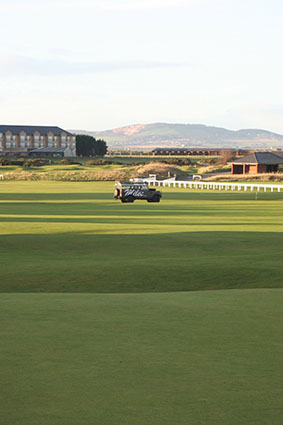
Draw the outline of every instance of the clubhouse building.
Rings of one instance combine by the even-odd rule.
[[[251,174],[268,173],[277,172],[280,164],[283,164],[283,152],[254,152],[242,158],[240,158],[230,162],[232,167],[232,174]]]
[[[76,136],[69,132],[59,127],[53,126],[30,126],[8,125],[0,125],[0,155],[5,156],[13,155],[28,156],[49,156],[76,157]]]

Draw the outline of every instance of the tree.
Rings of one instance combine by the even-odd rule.
[[[235,157],[235,152],[236,151],[227,149],[228,150],[222,150],[220,156],[219,160],[217,162],[218,165],[225,165]]]
[[[101,139],[96,140],[94,137],[87,135],[77,135],[76,138],[76,150],[77,156],[87,156],[85,157],[94,156],[104,156],[107,152],[107,146],[105,141]]]

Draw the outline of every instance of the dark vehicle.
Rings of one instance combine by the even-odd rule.
[[[153,188],[149,188],[147,183],[141,182],[143,183],[129,182],[123,182],[117,181],[119,182],[115,182],[114,193],[114,198],[119,199],[123,202],[127,202],[132,203],[137,199],[142,200],[147,200],[147,202],[159,202],[162,195],[161,192]]]

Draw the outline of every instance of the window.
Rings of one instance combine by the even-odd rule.
[[[25,135],[21,134],[23,135],[20,135],[20,142],[24,142],[25,140]]]
[[[12,135],[8,134],[6,136],[6,141],[9,142],[11,141],[11,136]]]

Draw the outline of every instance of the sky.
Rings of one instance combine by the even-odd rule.
[[[175,123],[199,123],[235,129],[246,128],[263,128],[283,134],[283,56],[282,52],[283,28],[283,0],[0,0],[0,43],[1,47],[0,66],[0,124],[57,125],[67,129],[104,130],[140,123],[166,122]]]

